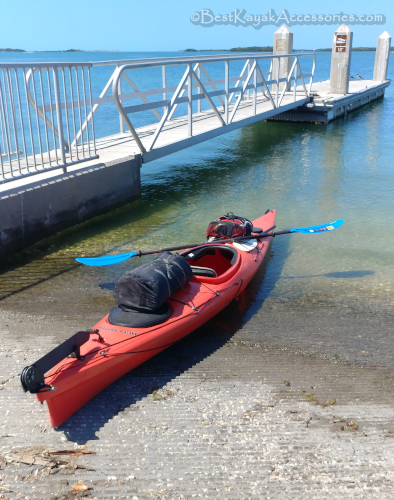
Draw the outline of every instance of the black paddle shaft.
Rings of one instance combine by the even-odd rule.
[[[275,225],[264,231],[260,233],[231,239],[227,239],[217,240],[211,242],[207,242],[166,248],[158,249],[149,251],[141,252],[142,251],[137,252],[137,256],[149,255],[158,253],[166,251],[170,251],[186,249],[213,244],[217,245],[219,243],[237,242],[245,240],[256,239],[267,237],[275,236],[277,234],[284,234],[290,232],[290,230],[286,230],[275,233],[269,233],[276,227]]]
[[[274,238],[276,235],[289,234],[292,232],[290,229],[286,229],[288,230],[283,230],[271,233],[271,234]]]

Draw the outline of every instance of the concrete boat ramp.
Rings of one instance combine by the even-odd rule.
[[[17,297],[11,297],[2,304],[0,360],[0,410],[2,414],[0,449],[0,494],[4,499],[53,500],[72,500],[75,486],[80,481],[87,487],[86,496],[91,499],[164,500],[220,499],[229,500],[270,498],[276,499],[390,499],[393,487],[394,392],[392,334],[392,315],[384,322],[343,311],[338,303],[335,316],[330,307],[312,305],[289,315],[289,303],[265,302],[258,313],[243,327],[239,329],[239,312],[228,308],[211,322],[110,386],[56,430],[50,428],[46,407],[20,389],[19,371],[85,325],[93,325],[102,308],[75,308],[73,317],[57,317],[49,312],[43,316],[12,311],[18,305]],[[361,337],[370,338],[373,331],[375,343],[362,361],[354,348]],[[372,366],[378,359],[386,363],[386,369]],[[26,307],[34,308],[34,293]],[[310,344],[316,345],[315,353],[311,354]],[[64,450],[64,455],[49,455]]]

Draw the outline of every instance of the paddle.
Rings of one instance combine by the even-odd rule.
[[[136,256],[148,255],[168,251],[180,250],[213,244],[234,242],[253,239],[257,239],[265,237],[273,237],[279,235],[292,233],[315,234],[334,230],[340,227],[345,221],[341,219],[330,223],[322,225],[312,226],[301,228],[295,228],[274,232],[270,232],[277,226],[273,226],[265,231],[257,234],[231,239],[218,240],[210,242],[199,243],[154,250],[143,252],[131,252],[123,254],[88,258],[76,258],[77,261],[83,264],[91,266],[105,266],[119,263]]]

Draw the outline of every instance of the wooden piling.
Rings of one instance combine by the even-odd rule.
[[[286,25],[282,25],[274,34],[273,55],[292,54],[293,50],[293,33]],[[291,58],[281,58],[279,65],[279,78],[287,78],[291,70],[292,63]],[[274,59],[273,66],[272,78],[276,80],[277,73],[278,59]],[[279,86],[279,91],[282,91],[285,85],[285,82],[282,82]],[[276,90],[276,85],[274,85],[272,89]]]
[[[385,81],[387,76],[387,71],[390,49],[391,41],[391,37],[387,31],[386,31],[378,37],[376,52],[374,69],[373,78],[374,81]]]

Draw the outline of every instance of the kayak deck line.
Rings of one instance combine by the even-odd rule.
[[[120,330],[115,328],[101,327],[100,326],[100,330],[115,331],[122,333],[128,334],[130,335],[137,336],[138,334],[139,333],[133,332],[128,332],[124,330]]]

